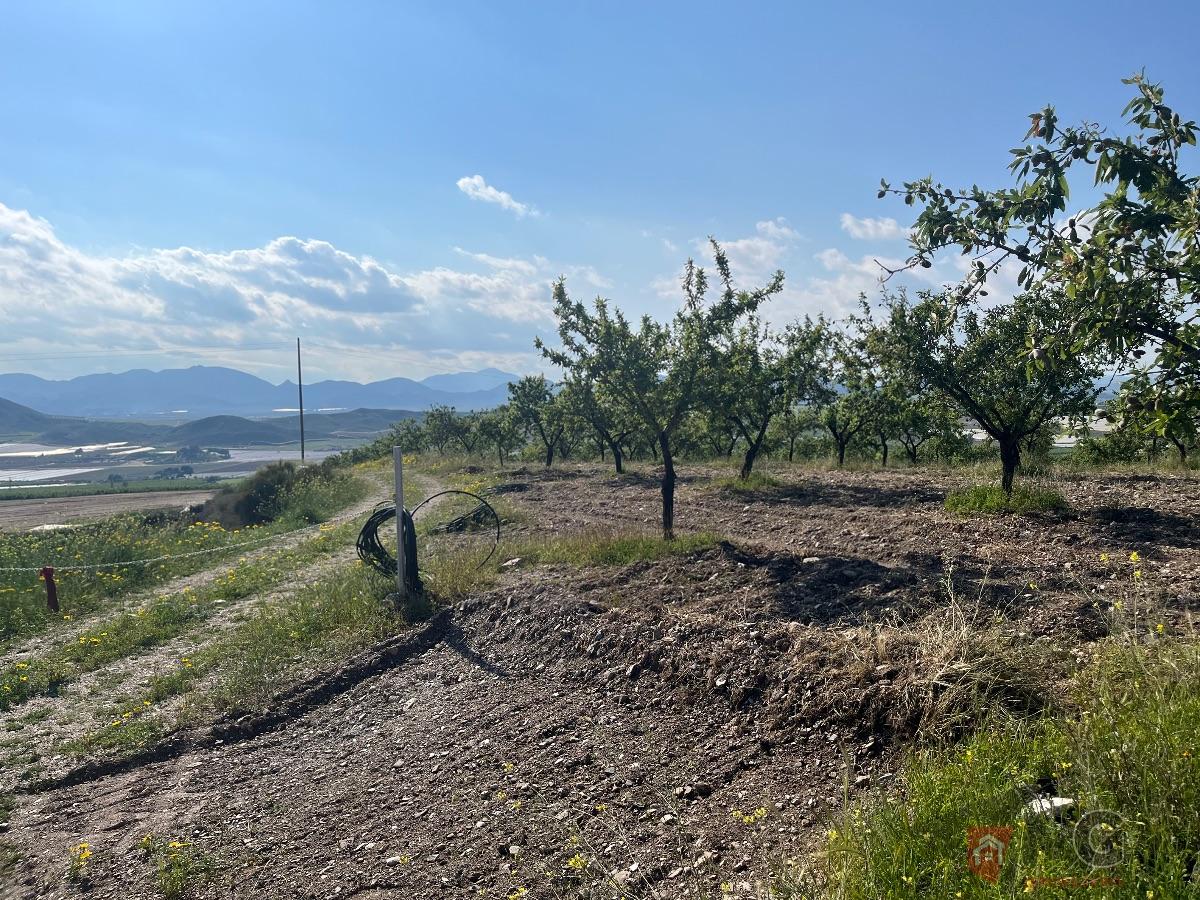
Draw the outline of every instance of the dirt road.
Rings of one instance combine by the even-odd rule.
[[[46,524],[64,524],[76,521],[98,519],[121,512],[183,507],[204,502],[216,493],[211,490],[198,491],[168,491],[53,498],[30,500],[13,500],[0,502],[0,530],[22,530]]]

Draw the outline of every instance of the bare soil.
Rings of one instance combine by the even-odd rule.
[[[1132,589],[1154,613],[1181,623],[1194,610],[1200,590],[1200,482],[1188,478],[1104,476],[1057,482],[1073,509],[1058,516],[959,518],[941,508],[945,493],[963,479],[927,472],[799,472],[779,487],[744,497],[712,486],[713,471],[693,469],[678,493],[679,526],[728,538],[711,551],[628,566],[585,569],[513,563],[497,585],[442,613],[426,631],[396,637],[253,716],[178,740],[156,758],[90,768],[19,799],[4,839],[21,854],[2,897],[158,897],[154,864],[137,846],[145,834],[182,841],[213,864],[196,897],[717,897],[724,886],[749,897],[785,859],[811,854],[848,792],[889,785],[901,750],[921,725],[903,701],[932,680],[916,654],[890,656],[880,636],[913,633],[944,615],[949,591],[1005,623],[1020,640],[1076,650],[1108,630],[1107,601]],[[658,487],[648,471],[616,478],[597,466],[530,469],[505,474],[529,532],[654,529]],[[84,888],[65,879],[69,848],[85,839],[94,850]]]

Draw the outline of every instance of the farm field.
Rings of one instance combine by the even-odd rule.
[[[94,520],[122,512],[151,510],[165,508],[179,508],[201,503],[213,496],[214,490],[180,490],[117,494],[113,493],[88,496],[62,497],[26,500],[6,500],[0,504],[0,530],[22,530],[44,525],[60,525],[80,521]]]
[[[978,651],[997,646],[1016,662],[990,699],[1015,707],[1029,699],[1024,681],[1064,682],[1114,630],[1114,609],[1140,605],[1167,631],[1189,631],[1200,593],[1200,544],[1190,526],[1200,505],[1200,479],[1151,472],[1093,473],[1053,480],[1069,504],[1067,512],[965,518],[945,511],[945,494],[975,480],[970,470],[780,467],[736,490],[722,466],[681,466],[674,545],[655,540],[660,498],[653,470],[639,465],[621,477],[594,463],[508,468],[436,464],[413,472],[410,503],[448,486],[491,491],[505,524],[499,553],[484,569],[428,527],[450,513],[435,507],[418,520],[436,612],[428,622],[408,626],[383,605],[389,585],[356,564],[351,543],[364,512],[389,489],[385,471],[367,468],[374,488],[307,548],[302,538],[279,560],[255,550],[259,581],[156,647],[132,650],[59,692],[6,711],[2,784],[14,797],[3,839],[12,852],[8,895],[118,897],[162,897],[166,859],[194,897],[659,897],[804,896],[794,879],[817,859],[851,803],[897,784],[916,735],[964,727],[976,713],[957,691],[978,673]],[[198,591],[231,581],[227,563],[159,591]],[[41,638],[5,653],[8,666],[46,651]],[[89,852],[84,880],[64,876],[85,841]],[[1034,647],[1048,670],[1024,672]]]

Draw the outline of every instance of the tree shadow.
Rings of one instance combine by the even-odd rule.
[[[1103,530],[1106,544],[1117,541],[1133,548],[1144,548],[1143,552],[1152,552],[1156,546],[1163,545],[1183,549],[1200,549],[1200,529],[1194,519],[1145,507],[1103,507],[1080,516],[1080,521],[1091,526],[1096,530]]]
[[[942,584],[946,567],[941,557],[931,554],[908,553],[904,566],[887,566],[863,557],[839,555],[805,559],[789,554],[759,552],[723,543],[725,554],[742,565],[764,569],[771,583],[770,602],[764,612],[768,618],[814,625],[843,625],[877,623],[903,624],[944,606],[950,601]],[[954,592],[984,610],[1005,617],[1019,614],[1013,602],[1019,592],[1013,585],[995,578],[993,573],[968,560],[956,561],[952,577]]]
[[[776,488],[739,492],[742,497],[768,503],[805,507],[810,506],[828,506],[836,508],[869,507],[885,508],[909,505],[942,504],[946,495],[944,490],[925,485],[911,483],[893,486],[881,486],[812,481],[799,485],[782,485]]]

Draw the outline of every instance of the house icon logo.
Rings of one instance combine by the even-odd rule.
[[[981,879],[993,884],[997,883],[1000,871],[1003,865],[1007,848],[1012,836],[1012,827],[978,827],[968,829],[967,864],[970,871]]]

